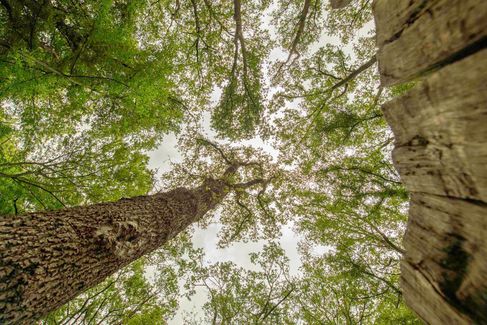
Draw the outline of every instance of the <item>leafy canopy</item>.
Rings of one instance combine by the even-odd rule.
[[[221,248],[239,241],[269,240],[261,252],[250,257],[257,270],[247,270],[229,262],[203,266],[203,252],[191,248],[190,231],[181,235],[173,244],[133,264],[47,317],[43,323],[119,323],[134,324],[163,323],[174,315],[182,289],[188,297],[199,287],[206,289],[208,300],[203,307],[206,323],[371,324],[418,323],[403,301],[398,283],[401,238],[405,228],[407,195],[390,161],[393,137],[383,118],[379,105],[409,88],[381,89],[376,67],[371,0],[355,0],[346,8],[331,12],[327,0],[240,0],[226,1],[204,0],[144,0],[60,1],[1,0],[0,13],[0,214],[12,214],[113,200],[179,186],[195,186],[207,177],[216,177],[237,161],[241,168],[228,181],[233,190],[215,212],[201,222],[200,227],[216,221],[223,226],[218,239]],[[165,134],[181,131],[179,147],[183,157],[159,183],[149,168],[147,152],[161,145]],[[298,274],[290,274],[286,253],[276,242],[284,225],[291,226],[302,239],[299,244],[302,266]],[[274,149],[273,155],[255,146],[243,146],[244,140],[262,140]],[[215,131],[216,139],[207,139],[208,124]]]

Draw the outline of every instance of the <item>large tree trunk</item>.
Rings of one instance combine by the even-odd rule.
[[[383,87],[414,81],[415,85],[401,96],[383,105],[384,115],[395,135],[394,163],[406,188],[411,192],[408,227],[404,240],[405,253],[401,266],[401,286],[405,301],[427,324],[487,324],[487,83],[487,0],[374,0],[374,14],[376,22],[378,52],[377,57]]]
[[[0,216],[0,324],[27,324],[62,305],[86,289],[97,284],[122,267],[161,246],[213,208],[224,198],[228,191],[225,181],[209,179],[196,189],[179,188],[169,192],[120,200],[116,202],[15,216]]]

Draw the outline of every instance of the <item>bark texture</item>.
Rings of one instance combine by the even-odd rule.
[[[216,206],[228,192],[228,187],[224,181],[209,179],[199,187],[191,190],[183,188],[149,196],[141,196],[110,203],[105,203],[50,212],[41,212],[17,216],[0,216],[0,324],[31,324],[36,319],[57,308],[88,288],[97,284],[116,271],[134,260],[158,248]]]
[[[384,115],[395,135],[394,163],[404,184],[411,193],[408,227],[404,240],[405,254],[401,266],[401,285],[405,301],[427,324],[487,324],[487,74],[487,0],[375,0],[374,7],[377,34],[378,58],[382,85],[386,86],[414,80],[415,86],[402,96],[383,105]]]
[[[385,104],[383,108],[384,113],[394,132],[396,144],[393,154],[395,165],[401,175],[403,182],[410,191],[477,200],[487,202],[487,169],[484,165],[487,161],[487,152],[486,147],[487,131],[485,115],[487,111],[487,85],[486,80],[487,50],[483,50],[456,63],[445,67],[429,76],[405,95]]]
[[[471,54],[487,44],[487,1],[477,0],[399,0],[395,1],[383,0],[377,0],[373,6],[377,24],[378,59],[382,85],[389,86],[414,79]]]
[[[351,3],[352,0],[330,0],[330,4],[333,10],[334,9],[339,9],[343,8],[347,6]]]

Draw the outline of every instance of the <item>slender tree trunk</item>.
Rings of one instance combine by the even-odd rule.
[[[73,298],[86,289],[99,283],[114,272],[138,258],[151,252],[165,243],[216,206],[229,191],[225,182],[221,180],[208,179],[199,187],[192,189],[179,188],[165,193],[120,200],[116,202],[98,204],[55,211],[40,212],[16,216],[0,216],[0,324],[29,324]]]

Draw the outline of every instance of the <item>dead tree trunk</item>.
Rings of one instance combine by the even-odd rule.
[[[487,324],[487,74],[487,0],[374,0],[374,11],[379,51],[377,55],[382,85],[387,86],[413,81],[416,85],[403,95],[383,105],[384,114],[395,135],[394,163],[406,188],[411,192],[408,228],[404,240],[405,254],[401,266],[401,285],[406,303],[428,324]]]
[[[229,188],[223,180],[208,179],[200,187],[193,189],[180,188],[164,193],[147,196],[141,196],[110,203],[104,203],[55,211],[41,212],[15,216],[0,216],[0,324],[30,324],[35,320],[65,303],[86,289],[99,283],[114,272],[138,258],[158,248],[212,209],[224,198]]]

